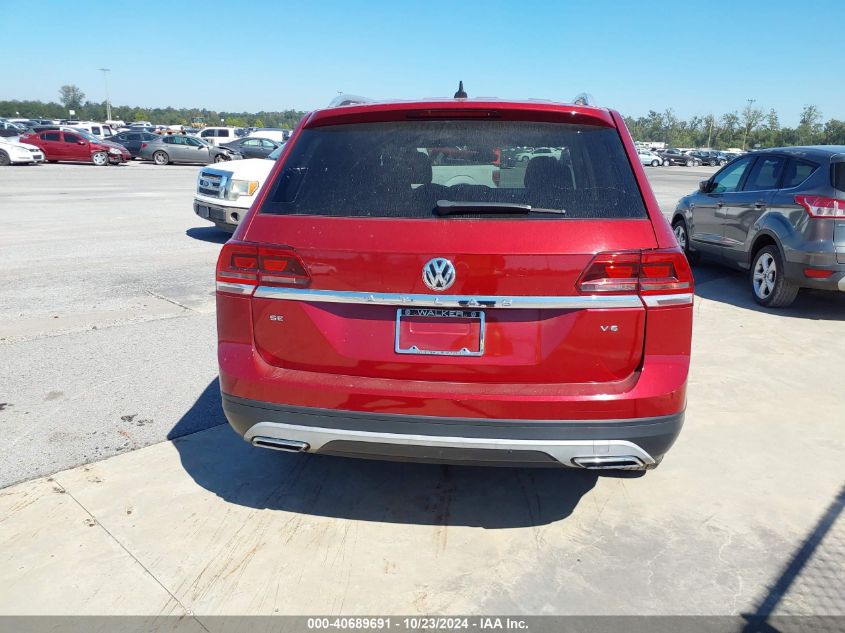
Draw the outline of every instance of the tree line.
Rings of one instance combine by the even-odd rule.
[[[816,105],[806,105],[802,110],[797,127],[781,126],[777,112],[773,108],[765,112],[749,103],[742,111],[733,111],[720,115],[695,116],[687,120],[679,119],[671,108],[661,113],[653,110],[643,117],[624,117],[634,140],[664,142],[673,147],[707,147],[715,149],[739,148],[748,149],[798,145],[831,144],[845,144],[845,121],[835,119],[823,120],[822,114]]]
[[[130,122],[139,120],[148,121],[156,125],[177,125],[192,126],[196,119],[201,118],[203,126],[266,127],[292,129],[306,113],[301,111],[290,109],[281,111],[239,112],[216,111],[203,108],[148,108],[117,105],[111,104],[112,119]],[[63,119],[69,118],[69,110],[74,110],[76,119],[102,121],[106,119],[106,102],[97,102],[86,100],[86,95],[76,85],[65,85],[59,89],[59,102],[48,102],[25,100],[8,100],[0,101],[0,117],[17,117]]]
[[[781,125],[776,111],[772,108],[765,112],[750,101],[742,111],[733,111],[720,115],[693,116],[690,120],[679,119],[671,108],[661,112],[652,110],[644,117],[624,117],[634,140],[664,142],[673,147],[707,147],[717,149],[737,148],[746,149],[796,145],[829,144],[845,144],[845,121],[834,119],[824,120],[816,105],[806,105],[802,110],[798,126],[793,128]],[[268,127],[293,129],[305,113],[297,110],[249,112],[220,112],[203,108],[147,108],[112,105],[112,118],[128,122],[142,120],[158,125],[176,124],[190,126],[202,118],[202,125],[226,125],[240,127]],[[106,116],[106,103],[87,100],[83,91],[73,84],[59,88],[59,103],[53,102],[8,100],[0,102],[0,117],[67,118],[69,109],[75,110],[78,120],[104,120]]]

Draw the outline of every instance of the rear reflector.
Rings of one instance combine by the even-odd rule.
[[[833,275],[834,271],[830,270],[817,269],[809,268],[804,268],[804,275],[809,278],[816,279],[824,279],[828,278]]]
[[[310,282],[310,278],[301,259],[295,251],[288,247],[278,247],[238,241],[229,241],[222,247],[218,260],[216,274],[216,282],[253,286],[306,287]]]
[[[693,289],[693,280],[691,270],[685,257],[681,251],[676,249],[632,251],[613,253],[600,253],[594,257],[578,281],[578,291],[584,294],[624,294],[637,293],[641,295],[691,294]]]
[[[817,218],[845,218],[845,200],[841,200],[822,196],[806,195],[795,195],[795,202],[804,207],[810,217]]]

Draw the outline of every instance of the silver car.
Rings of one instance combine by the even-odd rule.
[[[157,138],[143,143],[138,154],[140,158],[153,161],[156,165],[166,165],[170,163],[191,163],[208,164],[234,160],[243,158],[241,154],[231,149],[222,147],[216,147],[199,138],[183,135],[171,135]]]

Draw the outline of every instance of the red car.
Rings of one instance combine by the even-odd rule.
[[[231,426],[255,447],[324,454],[433,462],[557,466],[640,470],[654,468],[674,442],[683,423],[691,341],[693,284],[690,268],[656,202],[622,117],[615,111],[585,105],[464,99],[456,100],[356,104],[316,111],[305,117],[280,156],[259,197],[221,251],[216,272],[219,365],[223,407]],[[548,146],[566,148],[558,157],[541,156],[508,170],[492,166],[432,165],[430,149],[448,146],[471,148],[488,155],[495,149]]]
[[[36,132],[22,135],[21,141],[34,145],[42,149],[47,161],[90,162],[100,166],[125,162],[131,160],[131,154],[123,147],[115,143],[101,140],[87,132],[63,129]]]

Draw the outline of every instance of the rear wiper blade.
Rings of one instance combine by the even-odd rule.
[[[535,213],[545,213],[565,215],[566,211],[562,209],[555,209],[535,208],[528,204],[496,202],[466,201],[460,202],[445,200],[438,200],[435,204],[435,213],[440,216],[463,214],[509,214],[520,213],[524,214]]]

